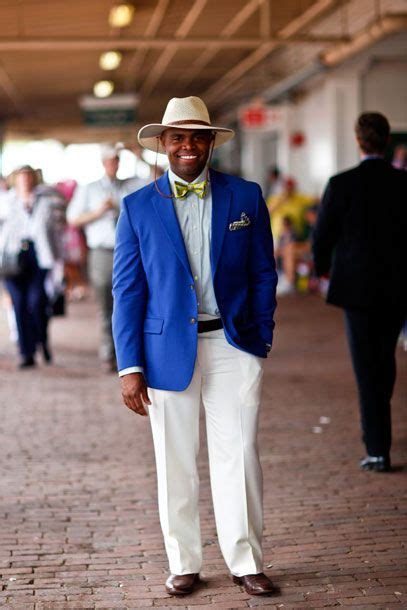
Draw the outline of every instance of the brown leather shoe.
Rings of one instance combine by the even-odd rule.
[[[245,575],[240,577],[236,576],[233,576],[233,582],[243,586],[247,594],[252,595],[269,595],[277,591],[276,590],[271,580],[263,573],[259,573],[257,574],[249,575]]]
[[[196,584],[199,582],[199,574],[195,573],[191,573],[193,574],[177,575],[171,574],[168,578],[165,584],[166,591],[171,595],[186,595],[192,593]]]

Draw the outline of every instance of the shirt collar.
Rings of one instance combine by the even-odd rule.
[[[206,167],[205,167],[199,176],[190,183],[189,183],[178,176],[171,170],[171,168],[168,169],[168,176],[170,184],[172,191],[174,191],[174,185],[175,181],[179,182],[183,184],[192,184],[201,182],[205,180],[206,172]]]
[[[26,212],[31,213],[36,205],[39,198],[39,193],[35,190],[32,191],[29,199],[25,204],[23,201],[19,196],[14,188],[14,195],[15,199],[22,210]]]
[[[103,185],[106,186],[116,186],[118,183],[118,179],[117,177],[112,180],[105,174],[102,178],[101,180]]]
[[[361,156],[361,161],[363,161],[371,159],[383,159],[384,157],[384,155],[378,154],[366,154]]]

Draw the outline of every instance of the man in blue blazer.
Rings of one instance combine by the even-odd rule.
[[[199,412],[201,401],[205,409],[212,492],[219,542],[223,555],[235,582],[255,596],[273,592],[272,582],[262,573],[262,478],[256,440],[263,365],[272,344],[277,279],[268,212],[258,185],[209,169],[212,150],[232,138],[234,131],[212,125],[204,102],[196,97],[170,99],[162,123],[146,125],[139,132],[139,143],[148,149],[167,153],[170,169],[160,179],[124,199],[117,230],[113,278],[114,309],[113,330],[124,404],[137,413],[150,416],[157,466],[159,512],[171,573],[165,585],[170,595],[184,595],[192,592],[199,579],[202,557],[198,508],[198,480],[196,460],[199,444]]]

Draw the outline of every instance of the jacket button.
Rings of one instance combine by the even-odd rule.
[[[195,318],[191,318],[190,321],[191,324],[195,324],[196,323],[196,319]]]

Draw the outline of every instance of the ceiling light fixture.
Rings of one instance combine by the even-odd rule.
[[[121,2],[123,3],[118,3],[112,6],[110,10],[109,17],[109,23],[111,27],[118,28],[123,28],[128,26],[131,22],[133,18],[134,14],[134,5],[128,2]]]
[[[99,98],[104,98],[109,97],[112,93],[114,89],[114,84],[112,81],[106,80],[103,80],[96,82],[93,88],[94,95]]]
[[[122,53],[115,51],[104,52],[100,57],[99,62],[100,67],[105,70],[113,70],[119,67],[122,59]]]

